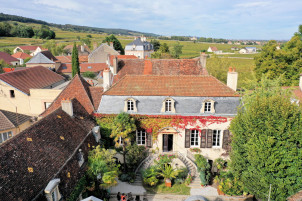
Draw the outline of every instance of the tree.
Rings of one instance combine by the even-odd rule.
[[[105,38],[103,41],[103,43],[105,42],[109,45],[110,42],[113,42],[113,46],[115,50],[120,51],[120,54],[124,55],[124,49],[121,44],[119,40],[112,34],[113,35],[109,35],[111,36]]]
[[[270,184],[272,188],[271,195],[271,200],[286,200],[287,197],[302,189],[302,184],[302,116],[301,109],[296,103],[292,103],[290,99],[291,95],[288,91],[284,90],[280,87],[281,83],[280,79],[273,81],[263,77],[255,90],[246,92],[242,99],[243,107],[239,108],[237,116],[232,120],[230,129],[232,133],[231,170],[235,177],[239,179],[243,184],[244,188],[250,193],[256,195],[257,198],[266,199],[268,195]]]
[[[152,39],[150,43],[153,45],[154,51],[155,52],[159,49],[161,44],[160,43],[158,40]]]
[[[183,45],[181,45],[178,41],[177,43],[173,45],[172,56],[173,54],[174,58],[179,58],[179,57],[182,53],[182,49]]]
[[[78,55],[78,50],[75,42],[74,44],[72,54],[72,76],[73,78],[76,74],[80,74],[79,62]]]
[[[117,166],[114,157],[117,151],[113,150],[107,150],[98,146],[96,148],[89,152],[88,163],[88,174],[95,179],[101,177],[101,182],[100,186],[104,188],[107,188],[113,186],[117,184],[116,180],[118,176],[118,164]]]
[[[114,139],[115,145],[117,147],[123,146],[122,147],[123,151],[122,151],[124,162],[124,171],[128,170],[127,169],[126,158],[126,154],[127,152],[126,147],[130,145],[130,139],[131,141],[130,133],[131,133],[136,130],[136,127],[134,118],[133,118],[127,113],[123,112],[121,113],[115,117],[111,135],[110,137]]]
[[[167,44],[168,43],[164,43],[160,45],[159,51],[162,53],[169,53],[169,48]]]
[[[159,175],[163,177],[164,177],[164,178],[167,186],[167,183],[171,183],[171,179],[176,178],[179,173],[182,171],[180,170],[172,169],[174,168],[170,165],[166,164],[165,165],[160,167],[161,172],[159,172]]]

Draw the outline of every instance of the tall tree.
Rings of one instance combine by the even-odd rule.
[[[131,138],[130,133],[131,133],[136,130],[136,127],[134,118],[133,118],[127,113],[123,112],[121,113],[115,117],[111,135],[110,137],[114,139],[115,143],[116,143],[115,146],[118,147],[122,146],[123,150],[124,169],[125,172],[127,170],[126,157],[127,149],[126,149],[130,144]]]
[[[72,76],[73,78],[76,74],[80,74],[79,61],[78,54],[78,50],[75,42],[74,44],[72,54]]]
[[[172,54],[174,57],[175,58],[179,58],[179,57],[182,53],[183,44],[182,46],[178,41],[177,43],[173,45]]]
[[[160,42],[158,40],[152,39],[150,43],[152,44],[155,52],[160,48]]]
[[[120,51],[120,54],[124,55],[124,49],[121,44],[119,40],[112,34],[113,35],[109,35],[111,36],[105,38],[103,41],[103,43],[105,42],[109,44],[111,42],[113,42],[113,46],[115,50]]]
[[[275,81],[271,81],[263,77],[259,85],[255,90],[246,92],[242,99],[244,106],[240,108],[237,115],[232,121],[230,129],[232,133],[231,169],[233,173],[243,184],[246,191],[254,195],[258,198],[267,199],[270,186],[271,184],[271,200],[280,201],[302,189],[302,117],[301,108],[295,103],[291,103],[291,94],[280,87],[280,79]]]

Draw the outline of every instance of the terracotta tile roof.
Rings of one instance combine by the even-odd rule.
[[[60,191],[64,197],[68,197],[71,191],[72,185],[74,186],[81,175],[79,173],[85,171],[85,168],[80,168],[78,164],[76,152],[79,145],[87,159],[87,152],[92,148],[88,148],[88,143],[94,144],[92,134],[86,138],[87,135],[95,125],[94,121],[80,104],[75,100],[73,100],[74,117],[73,118],[60,109],[37,122],[13,138],[3,143],[0,147],[0,198],[7,200],[32,200],[44,190],[50,180],[54,178],[59,178],[63,180],[60,184]],[[67,172],[71,172],[71,177],[67,178]],[[85,139],[90,140],[82,143]],[[28,171],[31,167],[33,172]]]
[[[0,110],[0,131],[3,130],[5,130],[17,127],[18,126],[31,119],[31,116],[26,115],[22,114],[16,114],[16,113],[4,110]],[[4,117],[6,118],[3,118]]]
[[[77,75],[76,75],[65,88],[58,96],[53,102],[41,115],[41,116],[45,116],[49,114],[57,109],[61,106],[61,101],[64,99],[71,99],[76,98],[90,115],[94,110],[96,110],[98,105],[101,98],[102,93],[103,89],[102,87],[91,87],[89,83],[82,78],[81,76]],[[94,88],[98,88],[99,89],[94,89]]]
[[[207,75],[208,73],[206,69],[201,66],[199,59],[123,59],[118,61],[118,73],[114,78],[114,82],[116,82],[127,74],[130,75],[150,75],[148,74],[157,75]]]
[[[88,71],[95,72],[97,73],[104,70],[104,69],[108,67],[106,63],[81,63],[80,65],[80,69],[81,73]],[[60,73],[72,73],[72,64],[70,63],[62,63],[60,67],[58,68],[57,72]]]
[[[27,68],[23,70],[20,70],[2,74],[0,74],[0,80],[9,84],[15,88],[20,90],[28,95],[30,94],[30,89],[33,88],[39,89],[47,87],[64,80],[65,78],[62,76],[42,66],[37,66],[35,67]]]
[[[61,62],[62,63],[71,63],[72,61],[72,60],[71,56],[56,56],[57,60]]]
[[[41,46],[17,46],[23,50],[35,51],[38,47],[41,47],[39,48],[43,49]]]
[[[298,100],[302,101],[302,91],[299,86],[290,86],[292,87],[288,86],[281,87],[284,89],[292,89],[292,90],[294,97],[295,98],[300,99]]]
[[[287,201],[302,201],[302,190],[300,190],[300,191],[293,195],[287,198]]]
[[[9,62],[20,61],[14,57],[13,57],[9,54],[5,52],[0,52],[0,60],[2,60],[6,63],[10,65],[13,65]]]
[[[184,75],[183,76],[167,75],[157,76],[159,75],[127,75],[102,95],[138,96],[178,96],[205,97],[233,97],[238,96],[235,91],[234,91],[214,77],[207,75],[188,76]]]
[[[7,72],[5,73],[10,72],[11,72],[15,70],[15,68],[2,68],[4,72]]]
[[[113,58],[117,57],[119,59],[137,59],[139,58],[134,55],[110,55],[110,64],[113,65]]]
[[[24,59],[32,57],[28,54],[22,52],[18,52],[12,55],[11,56],[15,58],[19,58]]]
[[[57,60],[61,62],[62,63],[72,63],[72,56],[56,56]],[[88,56],[79,56],[79,62],[82,63],[87,63],[88,61]]]
[[[212,51],[218,51],[218,48],[214,46],[212,46],[210,47]]]

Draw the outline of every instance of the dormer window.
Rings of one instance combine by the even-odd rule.
[[[137,112],[136,101],[136,100],[132,98],[128,98],[125,100],[124,107],[124,112]]]
[[[209,113],[214,114],[215,112],[215,106],[214,108],[215,104],[215,101],[211,99],[207,99],[202,102],[202,106],[200,112],[201,113]]]
[[[44,191],[47,199],[49,201],[59,201],[61,198],[61,194],[60,194],[58,186],[60,182],[60,179],[54,179],[50,181],[46,187]]]
[[[171,98],[167,98],[163,101],[163,105],[161,111],[162,112],[168,112],[173,113],[177,112],[175,110],[175,101]]]

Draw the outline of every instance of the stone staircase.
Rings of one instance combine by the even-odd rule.
[[[148,168],[152,163],[158,156],[158,154],[150,154],[138,167],[138,168],[135,172],[136,175],[134,183],[132,183],[132,185],[141,186],[142,186],[142,178],[141,171]]]

